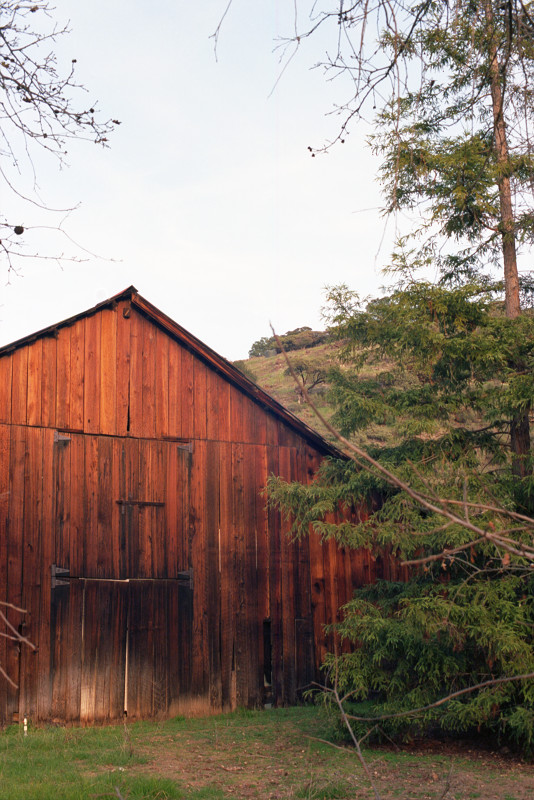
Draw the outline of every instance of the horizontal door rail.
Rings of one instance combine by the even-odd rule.
[[[55,589],[62,586],[68,586],[71,581],[84,581],[125,584],[132,583],[163,583],[187,585],[191,588],[193,579],[192,570],[178,572],[176,577],[171,578],[145,577],[114,578],[85,576],[75,576],[71,575],[69,570],[53,564],[51,568],[52,583],[51,588]]]
[[[165,502],[155,501],[127,500],[117,500],[116,503],[121,506],[134,506],[143,507],[148,506],[157,507],[161,507],[165,506]]]

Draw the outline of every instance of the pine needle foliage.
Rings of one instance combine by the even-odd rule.
[[[411,562],[412,578],[403,584],[384,583],[361,589],[346,609],[337,633],[353,644],[353,652],[328,660],[340,686],[356,699],[373,699],[377,716],[429,706],[425,711],[380,721],[388,733],[408,734],[434,727],[446,731],[484,731],[508,738],[526,751],[534,751],[534,682],[501,680],[533,672],[534,619],[532,558],[534,495],[530,426],[534,392],[534,317],[531,309],[532,275],[519,276],[519,259],[533,244],[534,3],[513,0],[423,0],[412,5],[401,0],[368,2],[313,4],[309,30],[298,33],[296,44],[333,23],[339,30],[337,51],[324,64],[328,73],[352,78],[353,96],[339,111],[346,114],[339,136],[372,104],[378,126],[370,144],[381,159],[386,214],[404,212],[415,217],[413,230],[399,241],[387,270],[400,281],[386,296],[363,303],[345,286],[329,291],[332,330],[347,342],[343,356],[352,369],[333,369],[330,378],[336,425],[343,435],[363,442],[375,465],[363,458],[324,463],[310,488],[270,479],[270,498],[292,518],[294,535],[305,535],[310,527],[322,536]],[[382,428],[394,431],[385,444],[370,445],[362,434]],[[363,364],[389,364],[370,378],[362,378]],[[382,467],[395,474],[401,483],[386,479]],[[455,695],[446,703],[433,705],[453,691]],[[442,514],[444,505],[457,516]]]
[[[473,280],[456,287],[409,279],[389,295],[363,304],[344,286],[329,292],[332,331],[345,342],[345,369],[334,369],[330,377],[336,424],[346,437],[364,431],[369,425],[397,423],[394,444],[367,448],[374,458],[427,497],[446,497],[482,528],[501,527],[516,545],[532,544],[532,526],[519,518],[506,519],[505,512],[532,513],[532,477],[520,480],[511,472],[510,419],[534,394],[534,317],[526,313],[513,320],[504,315],[499,286]],[[327,658],[326,669],[338,671],[340,688],[356,700],[372,699],[378,717],[424,707],[451,693],[497,678],[534,672],[534,571],[525,557],[504,552],[464,527],[418,506],[411,497],[380,475],[351,460],[325,461],[312,485],[290,484],[272,476],[269,483],[270,502],[283,508],[292,519],[294,536],[307,535],[310,527],[324,539],[335,538],[342,546],[371,549],[376,555],[395,554],[399,561],[432,557],[428,562],[412,568],[412,578],[404,583],[383,582],[360,589],[343,611],[343,621],[336,627],[340,638],[352,642],[352,652]],[[490,685],[423,712],[381,721],[379,726],[390,736],[409,736],[433,729],[454,734],[485,731],[527,751],[534,751],[534,680]],[[359,381],[359,372],[369,362],[387,358],[388,372],[372,381]]]

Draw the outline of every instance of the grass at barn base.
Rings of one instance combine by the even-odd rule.
[[[118,798],[117,789],[126,800],[221,800],[228,798],[287,800],[291,798],[309,800],[363,800],[372,796],[353,751],[336,749],[319,740],[328,737],[331,727],[318,707],[297,708],[248,712],[191,720],[178,719],[151,723],[130,723],[126,726],[31,729],[25,738],[17,725],[0,733],[0,800],[76,800],[84,798]],[[534,766],[508,757],[475,750],[472,746],[443,746],[435,744],[425,749],[419,748],[400,752],[384,749],[366,750],[366,758],[384,800],[410,799],[433,800],[531,800],[534,796]]]

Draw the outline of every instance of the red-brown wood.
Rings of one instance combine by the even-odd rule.
[[[13,385],[12,377],[13,355],[6,355],[0,359],[0,423],[11,423],[12,384]]]
[[[12,373],[11,396],[11,420],[13,424],[18,424],[25,425],[27,421],[27,389],[28,367],[28,347],[14,351],[12,358]]]
[[[54,427],[56,423],[56,399],[57,357],[57,341],[55,337],[44,337],[42,341],[41,390],[41,415],[39,424],[46,427]],[[0,359],[0,369],[4,360]],[[0,402],[0,415],[2,406]]]
[[[71,383],[70,360],[70,351],[71,327],[60,330],[56,346],[56,373],[57,377],[56,396],[56,423],[59,428],[66,429],[70,428],[70,389]]]
[[[71,430],[79,431],[83,431],[84,425],[84,371],[85,349],[85,325],[83,319],[70,328],[70,415],[69,426]]]
[[[42,382],[41,378],[42,366],[42,340],[38,340],[28,348],[28,386],[27,409],[27,423],[32,426],[39,425],[41,421],[41,400]]]
[[[403,574],[392,557],[374,563],[367,551],[351,553],[338,550],[332,541],[323,546],[315,534],[296,543],[288,539],[289,525],[275,508],[267,508],[264,491],[269,474],[310,483],[323,456],[333,449],[221,358],[132,291],[0,352],[0,598],[27,608],[26,630],[38,648],[35,654],[0,636],[0,663],[20,686],[19,691],[0,681],[0,722],[10,722],[16,714],[28,713],[36,721],[102,721],[160,715],[228,710],[243,705],[292,703],[318,672],[322,659],[333,641],[324,634],[324,624],[335,622],[339,604],[348,601],[354,588],[381,572],[391,578]],[[64,585],[52,585],[52,565],[71,571]],[[14,625],[21,620],[10,612]]]
[[[99,432],[110,435],[116,432],[117,362],[117,314],[115,310],[105,309],[101,312],[100,366],[100,419]]]

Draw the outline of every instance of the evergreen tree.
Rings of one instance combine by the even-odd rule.
[[[345,288],[331,291],[335,331],[345,342],[345,355],[353,369],[341,366],[331,372],[337,426],[345,436],[389,430],[388,443],[365,448],[372,461],[326,461],[310,487],[270,478],[270,500],[293,516],[295,535],[306,535],[310,526],[324,538],[334,537],[346,547],[367,547],[383,557],[388,553],[411,565],[411,580],[399,584],[383,582],[360,590],[345,609],[338,633],[356,646],[353,652],[341,656],[337,664],[340,686],[356,699],[374,698],[376,714],[395,714],[434,704],[450,692],[466,692],[448,703],[429,708],[420,715],[397,716],[380,723],[391,734],[427,730],[430,725],[453,732],[486,730],[517,742],[524,750],[534,749],[534,680],[508,681],[511,676],[534,675],[533,522],[523,513],[531,509],[533,483],[530,475],[518,481],[511,468],[508,432],[510,413],[516,406],[517,394],[534,392],[534,318],[526,313],[513,320],[506,316],[496,288],[472,281],[454,288],[410,279],[390,295],[361,307]],[[357,368],[370,361],[377,366],[375,378],[362,380]],[[368,511],[354,521],[354,508]],[[516,368],[519,361],[529,366],[525,372]],[[388,472],[397,476],[397,482],[390,481]]]
[[[381,584],[361,590],[347,608],[338,633],[353,642],[355,650],[336,659],[340,683],[355,699],[374,698],[378,714],[392,715],[427,706],[420,715],[394,716],[380,724],[404,733],[434,725],[450,731],[486,730],[515,740],[526,750],[534,748],[534,681],[507,679],[534,673],[533,524],[527,517],[534,507],[529,418],[534,396],[534,319],[522,300],[517,252],[531,245],[534,228],[531,196],[534,168],[530,131],[533,107],[534,9],[530,3],[478,0],[452,4],[437,0],[409,6],[379,2],[371,13],[365,3],[339,4],[337,22],[352,45],[354,68],[340,48],[327,67],[352,74],[355,83],[344,126],[391,82],[389,98],[379,112],[379,129],[372,146],[383,156],[382,177],[386,195],[386,213],[409,208],[419,216],[417,229],[399,242],[390,268],[401,280],[389,295],[361,306],[345,287],[330,292],[334,330],[346,341],[345,365],[331,374],[337,426],[345,436],[361,437],[372,426],[390,430],[387,444],[366,447],[357,465],[353,460],[325,463],[311,488],[270,480],[270,499],[294,516],[296,533],[305,533],[311,525],[322,537],[336,537],[344,545],[390,551],[412,567],[412,579],[405,584]],[[329,514],[365,506],[370,514],[358,522],[332,523]],[[371,380],[361,380],[357,370],[366,361],[385,362],[389,364]],[[373,46],[371,20],[382,32]],[[436,704],[451,691],[459,692],[449,703]],[[422,278],[431,268],[437,276],[435,283]],[[334,18],[325,12],[319,24]]]
[[[371,5],[363,1],[331,0],[319,6],[310,3],[309,26],[297,26],[296,35],[290,39],[297,47],[320,29],[335,26],[336,45],[322,64],[331,77],[349,78],[352,92],[346,103],[337,109],[344,117],[337,140],[344,141],[352,123],[376,107],[382,130],[372,144],[383,156],[382,178],[386,189],[386,213],[413,208],[420,217],[417,264],[428,263],[453,281],[489,268],[501,271],[507,317],[514,318],[521,314],[521,290],[518,266],[518,252],[532,243],[533,230],[532,190],[534,175],[532,128],[534,69],[534,3],[515,0],[473,0],[451,3],[446,0],[423,0],[412,5],[401,0],[379,0]],[[529,400],[523,396],[509,419],[509,430],[515,475],[525,476],[530,468]]]

